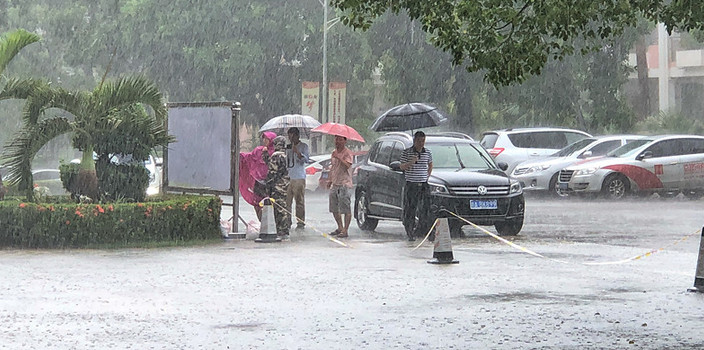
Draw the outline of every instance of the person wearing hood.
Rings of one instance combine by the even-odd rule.
[[[268,171],[266,181],[269,197],[274,200],[275,204],[273,205],[275,222],[277,235],[284,239],[289,238],[289,231],[291,224],[291,217],[286,205],[287,194],[290,183],[287,164],[286,149],[286,138],[283,136],[277,136],[273,141],[275,150],[269,158]]]
[[[278,136],[273,132],[264,132],[261,136],[261,146],[256,147],[252,152],[240,152],[239,192],[245,201],[249,204],[253,206],[259,220],[261,220],[262,210],[258,203],[268,195],[265,183],[268,171],[268,164],[270,155],[274,153],[274,148],[273,139]]]

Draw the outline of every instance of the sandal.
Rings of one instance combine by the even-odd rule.
[[[349,237],[347,233],[341,233],[337,235],[337,238],[347,238]]]
[[[331,236],[336,236],[340,234],[341,233],[339,229],[337,229],[329,233],[327,234]]]

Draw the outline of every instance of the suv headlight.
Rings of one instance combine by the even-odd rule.
[[[588,168],[582,169],[575,171],[574,176],[581,176],[594,174],[599,168],[595,167],[591,167],[593,168]]]
[[[512,181],[510,185],[510,194],[519,193],[523,192],[522,191],[522,187],[519,181]]]
[[[446,186],[440,184],[428,182],[429,187],[431,195],[432,194],[445,194],[449,193]]]

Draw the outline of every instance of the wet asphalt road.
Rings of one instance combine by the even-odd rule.
[[[44,251],[3,250],[0,254],[0,348],[5,349],[404,349],[623,349],[704,348],[704,295],[685,292],[693,285],[701,227],[704,223],[704,202],[680,199],[612,202],[527,198],[526,226],[513,242],[551,258],[570,262],[561,263],[530,255],[505,245],[475,229],[464,228],[468,237],[452,241],[457,265],[438,266],[425,263],[433,255],[430,243],[413,252],[413,244],[405,241],[400,223],[382,223],[375,234],[361,233],[353,222],[347,249],[323,238],[314,228],[326,231],[334,229],[325,196],[308,195],[309,228],[292,233],[291,241],[274,244],[257,244],[251,241],[230,241],[202,247],[147,249]],[[652,255],[625,263],[593,266],[582,263],[618,261],[660,248],[666,248]],[[251,208],[242,206],[242,216],[249,220],[255,217]]]

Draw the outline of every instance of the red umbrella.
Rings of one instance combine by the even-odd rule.
[[[311,132],[317,132],[332,135],[341,136],[348,138],[346,139],[365,143],[365,141],[361,135],[357,131],[351,127],[344,124],[329,122],[321,125],[311,130]]]

